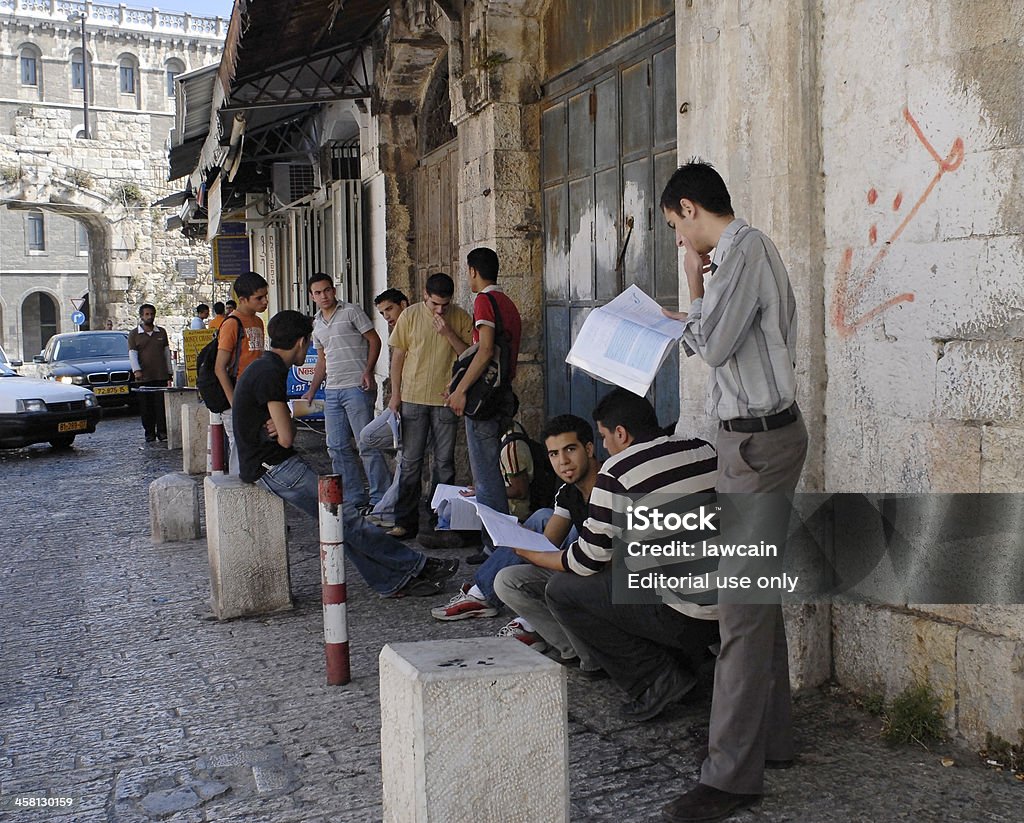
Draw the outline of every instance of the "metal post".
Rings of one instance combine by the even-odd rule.
[[[344,685],[350,682],[350,661],[347,630],[346,604],[347,600],[345,577],[342,507],[343,491],[340,475],[325,475],[319,477],[319,513],[325,648],[328,685]]]
[[[221,414],[211,411],[208,441],[208,469],[212,475],[221,475],[225,474],[224,428]]]

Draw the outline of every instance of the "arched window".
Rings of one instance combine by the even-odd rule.
[[[40,53],[34,46],[26,45],[21,48],[20,53],[20,81],[22,86],[40,87],[41,64]]]
[[[166,93],[168,98],[174,98],[175,94],[175,80],[177,76],[184,72],[185,68],[183,62],[175,58],[171,58],[166,63],[165,69],[166,85]]]
[[[451,120],[451,103],[449,85],[448,61],[446,57],[437,68],[431,81],[422,105],[423,128],[421,139],[422,152],[426,154],[457,137],[457,131]]]
[[[119,90],[121,94],[137,95],[138,79],[137,64],[134,58],[129,56],[124,56],[119,59]]]
[[[71,56],[71,88],[74,90],[83,90],[85,86],[86,70],[85,61],[83,61],[83,53],[81,48],[72,49]]]

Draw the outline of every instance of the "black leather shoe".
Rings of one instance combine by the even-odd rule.
[[[699,783],[695,788],[677,798],[662,809],[662,818],[669,823],[710,823],[728,818],[735,812],[753,805],[761,799],[760,794],[739,794],[727,792]]]
[[[641,722],[650,720],[662,713],[668,706],[681,700],[695,688],[698,679],[691,673],[675,664],[663,670],[645,691],[635,699],[623,704],[619,712],[623,718]]]
[[[418,578],[442,584],[454,575],[458,570],[460,563],[458,559],[445,559],[428,557]]]
[[[469,565],[481,565],[488,559],[490,555],[482,551],[470,555],[465,561]]]

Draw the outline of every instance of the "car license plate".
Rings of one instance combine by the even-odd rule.
[[[127,394],[129,390],[127,385],[118,385],[116,386],[101,386],[91,387],[91,391],[97,395],[108,395]]]
[[[58,432],[62,433],[79,431],[83,431],[87,429],[88,424],[86,420],[78,420],[76,421],[72,421],[60,423],[58,425]]]

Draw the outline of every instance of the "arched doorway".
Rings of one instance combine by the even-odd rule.
[[[447,55],[438,62],[421,106],[419,123],[420,161],[415,178],[414,200],[416,280],[411,300],[418,300],[427,276],[443,270],[458,281],[461,270],[459,255],[458,196],[458,151],[457,130],[451,122],[451,106]]]
[[[48,340],[58,331],[57,324],[57,303],[49,294],[40,291],[29,294],[22,303],[22,329],[23,349],[22,356],[24,360],[29,361],[42,350]]]

